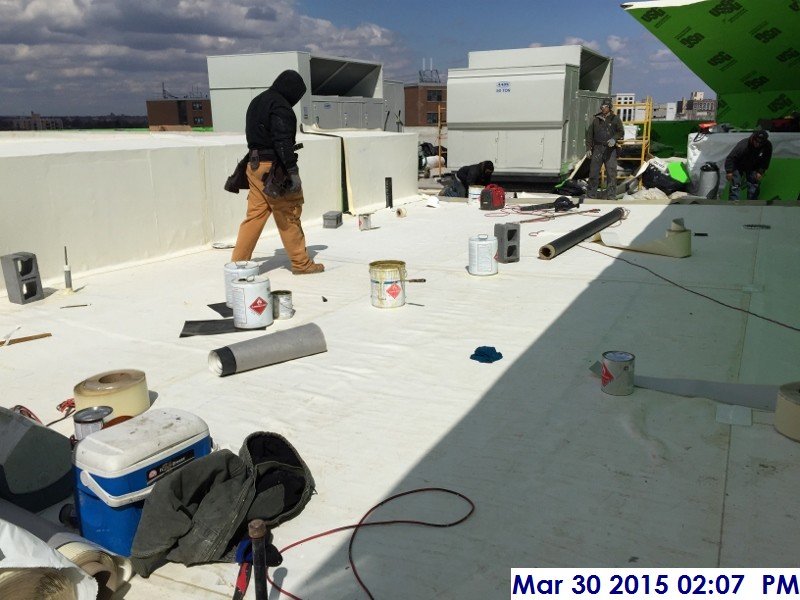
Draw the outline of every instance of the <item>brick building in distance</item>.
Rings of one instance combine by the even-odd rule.
[[[447,84],[441,82],[438,71],[431,68],[427,70],[423,69],[419,73],[419,83],[404,85],[405,105],[405,126],[438,126],[440,113],[443,126],[447,121],[446,116]]]
[[[162,83],[162,99],[146,100],[148,125],[151,129],[174,128],[212,127],[213,123],[210,98],[195,93],[181,98],[168,93]]]

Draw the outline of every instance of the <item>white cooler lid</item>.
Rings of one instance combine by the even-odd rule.
[[[162,454],[166,456],[190,439],[193,443],[208,435],[208,426],[200,417],[188,412],[172,408],[156,409],[152,408],[126,421],[91,434],[77,444],[73,460],[76,467],[102,476],[113,477],[137,464]]]

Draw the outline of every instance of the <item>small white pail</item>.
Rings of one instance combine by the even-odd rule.
[[[240,329],[256,329],[271,325],[274,321],[269,279],[265,276],[252,276],[244,278],[240,278],[231,282],[234,326]]]
[[[371,213],[369,214],[364,214],[358,215],[358,222],[359,230],[363,231],[366,230],[372,229],[371,217]]]
[[[259,264],[251,261],[238,261],[226,263],[224,267],[225,285],[225,292],[226,306],[232,307],[231,290],[231,282],[235,279],[244,278],[258,275],[259,269]]]
[[[498,263],[497,259],[498,247],[498,241],[496,237],[485,234],[480,234],[469,239],[469,257],[468,270],[471,275],[484,276],[498,274]]]
[[[480,206],[480,198],[481,192],[484,188],[484,186],[469,186],[468,193],[468,200],[467,204],[470,206]]]

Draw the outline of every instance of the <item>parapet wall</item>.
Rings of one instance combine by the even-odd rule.
[[[73,274],[161,258],[201,249],[216,241],[233,241],[246,209],[246,190],[234,195],[223,190],[224,181],[247,150],[244,136],[229,134],[41,132],[0,134],[0,255],[23,251],[36,253],[42,281],[63,281],[64,246],[68,246],[69,258]],[[320,221],[324,212],[342,209],[342,154],[339,139],[302,135],[304,147],[299,156],[305,194],[304,223]],[[4,281],[0,277],[0,295],[6,295]]]

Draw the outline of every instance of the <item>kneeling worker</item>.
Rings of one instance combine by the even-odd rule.
[[[463,197],[467,197],[470,186],[485,186],[491,183],[494,167],[492,161],[483,161],[477,164],[463,166],[457,171],[456,176],[457,180],[464,186],[464,190]]]
[[[747,188],[746,199],[758,199],[760,188],[760,184],[765,172],[769,166],[772,154],[772,144],[768,140],[768,132],[763,130],[757,130],[749,137],[738,142],[728,155],[724,164],[727,179],[730,183],[729,200],[738,200],[743,178]]]

